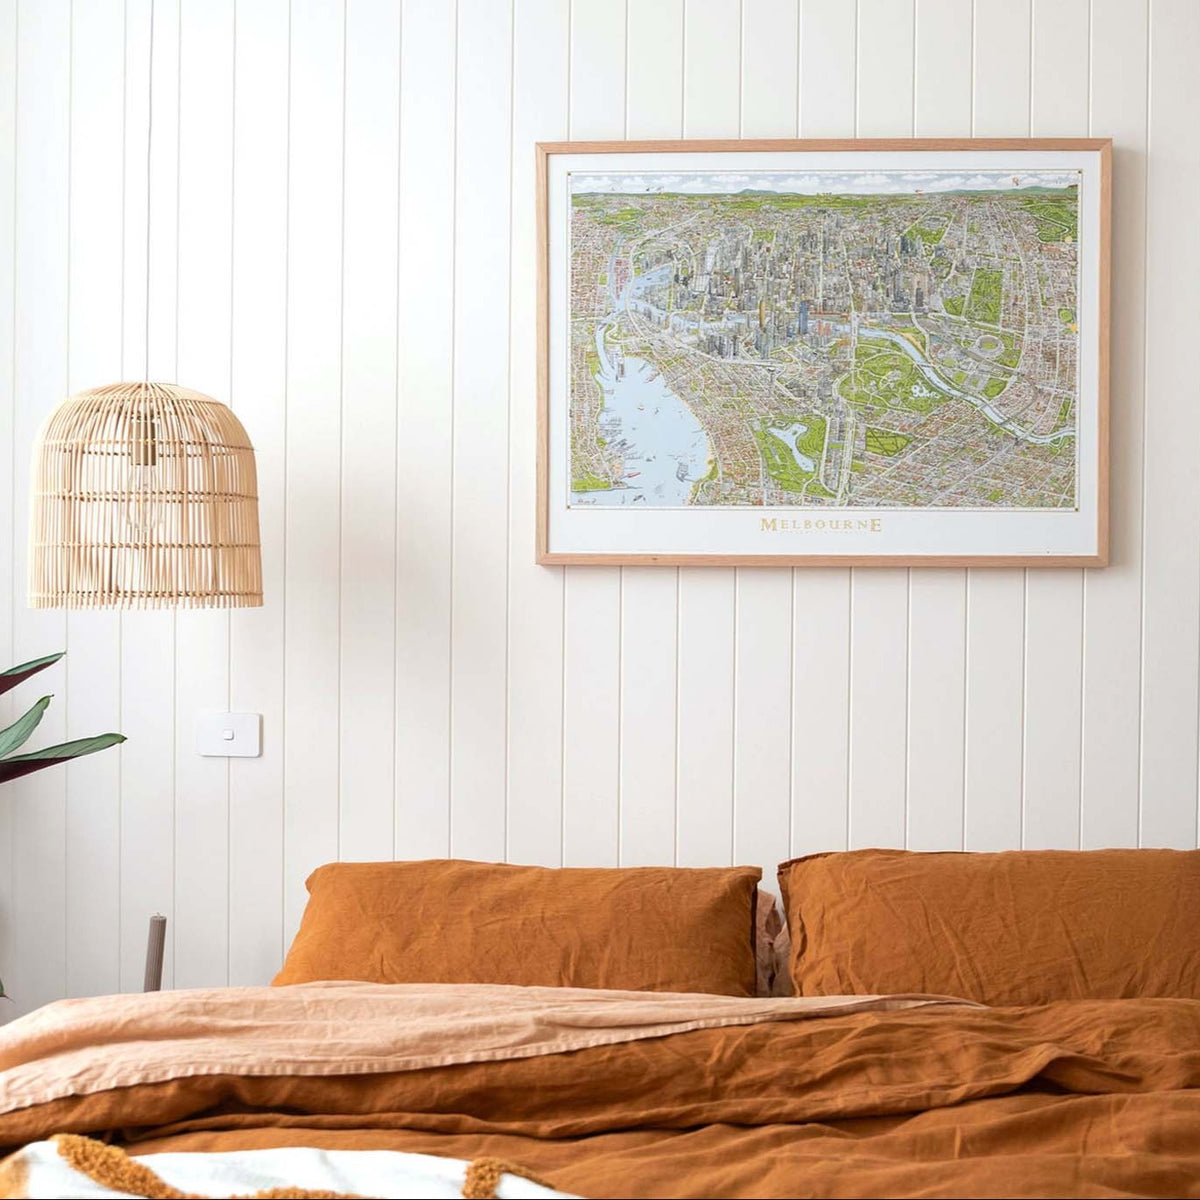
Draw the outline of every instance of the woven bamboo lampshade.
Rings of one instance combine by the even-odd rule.
[[[253,448],[241,423],[227,406],[203,394],[172,384],[130,381],[84,391],[63,401],[49,416],[35,441],[31,475],[29,606],[36,608],[86,608],[237,607],[262,605],[262,585],[256,475]]]

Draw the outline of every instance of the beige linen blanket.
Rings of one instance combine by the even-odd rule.
[[[932,997],[843,997],[747,999],[691,994],[668,994],[494,985],[379,984],[328,982],[287,987],[189,990],[65,1000],[50,1004],[0,1030],[0,1114],[59,1099],[137,1085],[205,1075],[270,1076],[332,1076],[380,1074],[465,1063],[521,1059],[696,1030],[868,1011],[886,1011],[962,1002]]]

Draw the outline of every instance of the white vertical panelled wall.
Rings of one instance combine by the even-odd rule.
[[[157,0],[151,62],[148,0],[0,0],[0,661],[68,649],[44,688],[57,694],[44,732],[72,737],[117,727],[130,738],[121,751],[31,777],[0,791],[0,970],[22,1011],[51,998],[139,986],[146,920],[157,909],[171,917],[166,979],[178,986],[266,981],[276,968],[303,906],[305,874],[323,860],[450,855],[549,864],[758,863],[768,870],[789,854],[871,845],[972,849],[1196,844],[1200,622],[1200,236],[1193,212],[1200,189],[1200,7],[1192,0],[398,0]],[[534,141],[570,138],[973,135],[1113,135],[1113,566],[1102,571],[549,568],[534,566]],[[28,449],[39,421],[67,391],[150,371],[229,399],[258,445],[267,605],[238,613],[31,613],[23,602]],[[265,753],[257,760],[199,759],[191,748],[196,711],[231,707],[264,713]],[[149,74],[155,85],[148,314],[145,133]]]

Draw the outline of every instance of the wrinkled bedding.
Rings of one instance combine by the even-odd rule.
[[[585,1196],[1200,1196],[1200,1001],[1161,999],[1070,1002],[1006,1010],[910,998],[858,998],[848,1001],[763,1000],[510,988],[404,988],[346,984],[165,994],[176,1000],[69,1001],[0,1030],[0,1145],[11,1148],[65,1131],[112,1137],[136,1154],[297,1147],[402,1151],[471,1160],[489,1156],[518,1164],[560,1190]],[[318,1034],[325,1047],[318,1068],[305,1049]],[[173,1002],[187,1011],[176,1025],[166,1011]]]

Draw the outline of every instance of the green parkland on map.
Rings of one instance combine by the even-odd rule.
[[[570,177],[570,507],[600,505],[1062,510],[1076,507],[1078,172],[1004,172],[971,171],[574,173]]]

